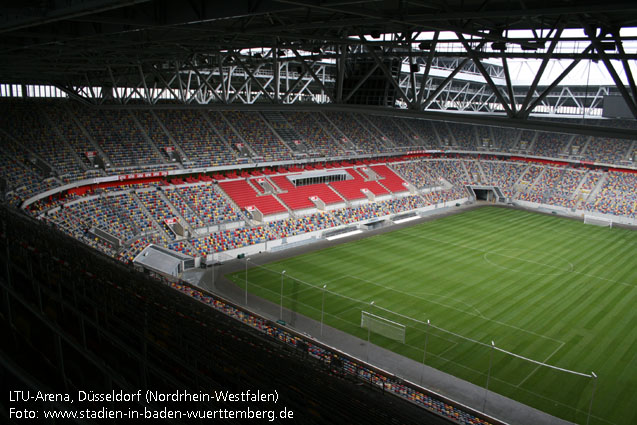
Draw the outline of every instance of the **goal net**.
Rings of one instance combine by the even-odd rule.
[[[372,332],[400,342],[405,344],[405,334],[406,326],[404,325],[365,311],[362,311],[361,318],[361,327],[367,329]]]
[[[588,224],[606,227],[612,227],[612,225],[613,221],[611,219],[599,217],[592,216],[588,215],[584,215],[584,224]]]

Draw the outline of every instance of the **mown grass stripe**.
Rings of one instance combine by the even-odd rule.
[[[600,376],[592,423],[621,425],[635,422],[633,406],[637,404],[637,358],[635,354],[637,335],[637,286],[636,232],[584,225],[580,222],[530,212],[499,208],[481,208],[353,242],[336,246],[267,265],[276,271],[250,274],[250,286],[260,295],[279,302],[280,281],[275,274],[283,269],[307,283],[294,286],[286,282],[285,306],[295,305],[300,312],[318,319],[323,281],[327,282],[329,290],[326,300],[326,322],[365,339],[368,334],[360,328],[360,309],[368,308],[371,301],[396,313],[385,312],[389,319],[407,323],[407,346],[377,335],[371,336],[374,342],[421,362],[425,327],[414,322],[409,325],[405,315],[421,321],[429,319],[437,325],[487,344],[492,340],[507,350],[538,360],[588,373],[593,370]],[[571,421],[585,421],[591,387],[590,379],[576,378],[502,355],[494,359],[493,388],[509,396]],[[431,334],[427,364],[483,386],[488,365],[488,347],[469,342],[451,334],[438,331]],[[252,284],[253,279],[262,279],[261,285]],[[242,288],[241,272],[236,283]]]

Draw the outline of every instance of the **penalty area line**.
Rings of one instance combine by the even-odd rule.
[[[516,385],[516,388],[518,388],[524,384],[541,366],[542,365],[537,365],[535,369],[528,374],[520,383]],[[560,345],[541,362],[545,363],[562,348],[565,344],[564,342],[560,342]]]

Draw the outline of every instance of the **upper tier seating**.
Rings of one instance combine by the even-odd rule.
[[[515,145],[518,141],[520,137],[520,130],[511,128],[497,127],[490,127],[492,132],[493,136],[494,151],[503,152],[509,152],[511,147]]]
[[[532,155],[555,158],[566,153],[567,146],[573,135],[555,133],[538,132],[535,140],[529,152]]]
[[[379,150],[385,152],[391,151],[395,145],[391,139],[380,129],[380,125],[384,122],[390,122],[392,119],[383,119],[386,117],[359,113],[352,113],[351,115],[354,120],[368,131],[378,146]],[[386,127],[387,129],[391,131],[391,127]]]
[[[211,112],[206,115],[212,124],[213,127],[230,146],[235,149],[237,144],[241,144],[246,142],[241,137],[235,130],[226,120],[221,113],[217,112]]]
[[[324,129],[327,133],[331,135],[333,140],[340,145],[338,149],[351,154],[351,150],[348,145],[348,142],[342,140],[347,139],[347,135],[345,134],[339,129],[327,118],[325,114],[321,113],[315,113],[313,117],[320,127]]]
[[[527,154],[532,154],[531,149],[533,142],[536,137],[538,133],[530,130],[521,130],[520,135],[517,145],[511,145],[503,147],[503,152],[517,152]]]
[[[291,159],[292,158],[290,149],[285,145],[266,123],[258,112],[246,112],[226,111],[221,113],[242,137],[252,148],[258,156],[262,157],[264,161],[271,161]]]
[[[477,150],[477,145],[476,132],[474,126],[465,124],[446,122],[449,129],[449,133],[451,136],[450,141],[452,146],[454,146],[460,150],[473,151]]]
[[[100,170],[93,168],[85,153],[98,150],[83,133],[75,123],[66,109],[60,105],[47,105],[46,107],[42,107],[42,111],[49,119],[53,126],[57,128],[65,142],[71,147],[81,162],[83,168],[87,168],[87,171],[83,173],[66,175],[65,181],[72,181],[84,178],[95,177],[104,173]]]
[[[413,146],[413,140],[407,134],[411,133],[407,130],[405,135],[404,129],[401,124],[399,119],[388,119],[387,117],[373,116],[366,117],[383,133],[381,134],[389,140],[386,141],[383,139],[386,145],[392,145],[400,147],[408,147]]]
[[[291,126],[302,136],[303,142],[317,154],[320,156],[338,156],[346,154],[341,143],[335,143],[333,136],[315,119],[315,116],[320,115],[307,112],[283,112],[283,115]]]
[[[601,163],[620,164],[626,161],[627,157],[630,153],[630,149],[633,144],[633,140],[615,139],[593,137],[589,142],[583,154],[584,159],[590,161]]]
[[[74,105],[71,109],[80,123],[110,159],[113,167],[123,167],[162,163],[163,161],[156,150],[145,139],[127,110],[103,110],[81,107]]]
[[[413,144],[417,147],[428,149],[438,149],[440,145],[436,132],[431,121],[411,119],[396,119],[401,127],[410,133],[410,137],[414,139]],[[446,131],[443,136],[449,136]]]
[[[165,148],[175,148],[168,135],[160,125],[153,113],[149,110],[139,109],[131,110],[132,113],[140,124],[143,130],[159,150],[165,155]]]
[[[489,127],[478,125],[474,126],[476,132],[477,140],[476,145],[478,150],[484,149],[485,143],[488,147],[488,145],[493,142],[493,137],[491,133],[491,128]]]
[[[22,146],[30,150],[51,166],[62,176],[66,176],[70,179],[76,176],[82,176],[85,170],[78,160],[70,146],[61,140],[55,129],[38,107],[30,103],[15,102],[17,103],[0,104],[0,128],[5,128],[13,138],[17,140]]]
[[[344,134],[346,138],[356,146],[359,152],[374,153],[380,153],[386,151],[385,146],[377,138],[368,127],[366,127],[359,123],[354,114],[335,112],[324,112],[324,115]]]
[[[189,160],[193,162],[197,166],[213,166],[226,165],[236,163],[236,158],[233,152],[217,133],[212,129],[200,111],[187,110],[160,110],[156,111],[156,115],[165,126],[168,131],[182,148]]]

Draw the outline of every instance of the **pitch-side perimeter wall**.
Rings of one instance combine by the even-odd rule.
[[[562,215],[583,219],[585,215],[593,217],[597,217],[611,220],[615,223],[631,226],[637,226],[637,219],[627,217],[601,213],[578,209],[574,210],[570,208],[565,207],[520,200],[515,200],[515,204],[526,208],[552,212]]]
[[[248,256],[273,249],[287,244],[291,244],[313,239],[317,240],[322,238],[324,232],[337,230],[341,228],[345,228],[354,225],[361,227],[366,223],[370,221],[383,220],[390,220],[391,215],[376,217],[358,222],[332,228],[309,232],[297,235],[265,242],[240,248],[224,251],[224,259],[219,259],[219,261],[227,261],[236,258],[241,255]],[[469,197],[456,200],[449,201],[442,203],[428,206],[414,210],[401,212],[401,214],[412,212],[421,213],[426,213],[431,211],[455,206],[457,204],[463,204],[469,201]],[[214,254],[207,255],[207,260],[210,261],[219,257]]]

